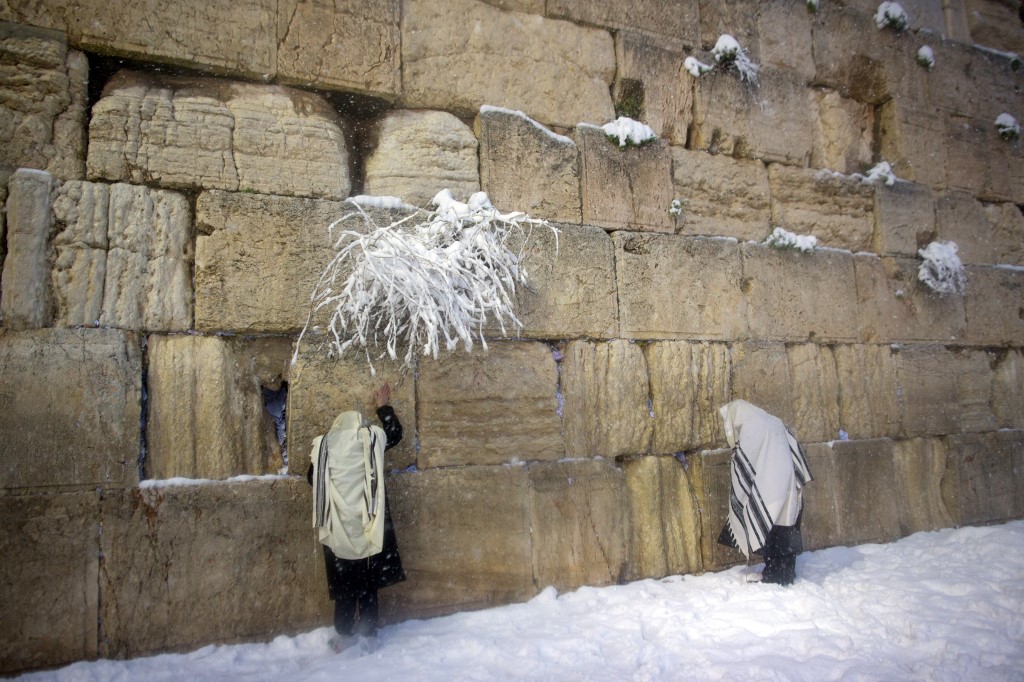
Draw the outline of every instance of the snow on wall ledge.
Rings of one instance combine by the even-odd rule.
[[[83,658],[128,656],[273,635],[330,623],[321,559],[309,525],[306,448],[343,408],[372,412],[371,390],[386,378],[407,436],[388,456],[391,503],[409,581],[382,593],[386,618],[399,619],[526,600],[541,591],[719,569],[741,560],[714,542],[725,515],[728,458],[715,408],[744,397],[780,415],[806,444],[816,480],[807,492],[806,540],[809,547],[892,540],[916,531],[1024,517],[1024,214],[1024,148],[994,125],[1001,115],[1024,116],[1021,32],[1007,32],[1002,2],[947,3],[940,17],[908,3],[909,29],[899,34],[874,27],[875,3],[748,3],[648,2],[624,17],[611,2],[360,1],[340,9],[302,1],[288,9],[267,0],[180,2],[168,8],[81,3],[11,1],[0,7],[1,105],[13,145],[0,145],[0,376],[1,546],[17,560],[3,570],[0,673],[47,667]],[[289,364],[312,286],[331,250],[325,227],[345,210],[343,201],[383,178],[411,196],[434,196],[433,177],[455,178],[466,192],[482,189],[501,210],[521,210],[559,224],[559,242],[541,229],[525,247],[532,287],[520,296],[521,336],[492,342],[489,354],[454,352],[404,374],[384,361],[373,378],[360,358],[327,359],[312,336]],[[919,250],[931,242],[956,242],[968,285],[963,295],[934,296],[918,280]],[[723,33],[735,36],[759,68],[756,89],[725,69],[695,77],[680,67],[688,57],[712,62],[709,50]],[[658,138],[619,148],[600,128],[621,116],[648,125]],[[262,395],[288,385],[286,444],[280,442]],[[776,227],[818,241],[811,251],[784,250],[764,243]],[[364,202],[381,225],[409,213],[398,199]],[[885,160],[899,181],[867,182],[868,169]],[[72,619],[49,597],[56,592],[85,607]],[[927,42],[931,66],[915,59]],[[131,72],[111,73],[123,57]]]

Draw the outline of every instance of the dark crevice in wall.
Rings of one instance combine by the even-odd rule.
[[[147,455],[148,400],[148,337],[141,335],[141,366],[140,389],[140,438],[138,459],[137,464],[139,481],[146,480],[145,467]]]
[[[277,441],[281,447],[282,467],[288,468],[287,431],[287,404],[288,382],[283,379],[277,389],[265,386],[261,386],[262,399],[265,410],[273,420]]]

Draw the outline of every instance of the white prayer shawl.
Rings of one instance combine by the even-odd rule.
[[[313,466],[313,484],[314,496],[313,525],[317,528],[320,542],[330,548],[337,557],[344,559],[362,559],[383,551],[384,503],[383,456],[386,439],[383,429],[375,425],[366,425],[359,412],[349,411],[339,414],[327,435],[314,439],[310,456]]]
[[[773,526],[791,526],[795,524],[802,508],[801,488],[812,480],[805,456],[799,444],[782,421],[758,407],[744,400],[736,400],[720,408],[724,423],[727,441],[733,449],[728,527],[740,550],[748,557],[763,547],[769,532]]]

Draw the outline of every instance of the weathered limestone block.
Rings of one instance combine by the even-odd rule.
[[[944,439],[934,438],[920,438],[895,441],[893,445],[893,463],[896,475],[896,488],[894,492],[900,508],[900,535],[905,536],[922,531],[931,531],[954,526],[957,522],[948,506],[949,502],[943,495],[947,466],[947,445]]]
[[[277,74],[282,81],[304,85],[314,84],[386,97],[392,97],[400,93],[400,2],[395,0],[298,0],[280,5],[278,12]]]
[[[735,72],[717,70],[696,80],[694,100],[694,115],[690,145],[692,149],[721,153],[739,158],[751,158],[802,166],[810,159],[815,126],[813,101],[802,80],[798,75],[783,69],[761,68],[756,87],[741,81]]]
[[[419,467],[424,468],[438,466],[495,464],[519,461],[559,459],[565,455],[558,412],[557,369],[551,349],[546,344],[531,342],[493,342],[486,351],[479,349],[469,354],[462,350],[445,354],[436,360],[422,360],[417,385],[417,406],[419,418]]]
[[[172,77],[156,79],[151,75],[122,70],[108,82],[100,99],[93,107],[89,130],[88,174],[91,179],[121,180],[140,184],[155,183],[174,188],[235,190],[337,199],[349,195],[348,154],[340,117],[322,97],[295,89],[202,78]]]
[[[278,472],[283,465],[273,426],[272,418],[265,410],[258,380],[234,346],[240,342],[214,337],[153,335],[148,340],[148,400],[146,478],[162,479],[178,477],[208,479],[222,479],[244,474],[259,475]],[[289,341],[281,340],[284,356],[290,349]]]
[[[1024,265],[1024,213],[1014,203],[983,204],[983,208],[992,229],[992,241],[994,256],[994,264],[1016,265],[1020,266]]]
[[[595,25],[620,31],[633,30],[670,38],[681,42],[683,46],[691,48],[699,46],[699,17],[697,0],[684,0],[667,4],[662,0],[645,0],[632,4],[628,12],[623,12],[621,5],[613,0],[549,0],[546,4],[546,14],[550,17],[567,20],[582,24]]]
[[[1024,272],[1018,269],[978,266],[969,266],[965,268],[968,282],[964,302],[967,325],[965,340],[969,343],[981,345],[1007,345],[1024,346],[1024,314],[1021,303],[1024,299]]]
[[[859,321],[861,339],[866,342],[890,342],[923,341],[946,342],[964,338],[967,326],[963,296],[938,296],[917,278],[921,259],[879,258],[870,254],[858,254],[853,257],[855,265],[858,306],[857,317]]]
[[[874,118],[873,107],[843,97],[833,90],[812,91],[812,96],[817,106],[813,141],[810,158],[810,167],[828,169],[844,173],[860,172],[871,166]]]
[[[0,488],[23,488],[57,486],[118,487],[137,484],[140,440],[141,382],[141,353],[138,339],[132,334],[110,329],[52,329],[0,333],[0,402],[5,406],[0,412]]]
[[[520,112],[486,107],[481,108],[473,126],[479,141],[480,184],[494,205],[503,211],[518,210],[537,218],[574,223],[581,223],[580,172],[579,150],[571,138],[556,134]]]
[[[901,398],[902,434],[909,437],[980,432],[995,430],[997,422],[992,407],[993,372],[986,351],[964,350],[954,353],[941,346],[917,346],[900,349],[895,358]]]
[[[1000,138],[992,119],[970,119],[950,117],[946,124],[945,140],[948,151],[947,183],[950,188],[961,189],[983,200],[1024,202],[1024,190],[1021,186],[1024,181],[1024,144],[1018,139],[1010,141]]]
[[[1012,68],[1011,56],[979,48],[977,44],[968,44],[952,41],[932,41],[930,45],[935,55],[935,64],[928,74],[927,81],[928,99],[931,105],[949,114],[984,121],[991,125],[999,114],[1019,107],[1019,95],[1016,90],[1024,83],[1024,77]]]
[[[746,334],[746,303],[741,289],[742,269],[739,247],[727,240],[620,233],[613,234],[616,250],[616,272],[620,305],[620,335],[627,338],[692,338],[706,340],[730,340]]]
[[[52,291],[50,286],[49,243],[53,228],[52,203],[56,183],[50,173],[20,168],[12,174],[8,182],[8,198],[5,206],[6,218],[6,249],[0,294],[0,313],[4,326],[14,329],[39,328],[51,324],[53,313]]]
[[[517,12],[506,12],[475,0],[416,0],[405,4],[402,19],[402,103],[409,108],[441,109],[472,116],[484,103],[519,110],[546,124],[571,127],[582,121],[604,123],[614,118],[610,89],[615,70],[614,47],[612,37],[605,31]]]
[[[528,600],[536,593],[531,560],[530,495],[527,468],[523,466],[497,466],[423,470],[393,475],[387,481],[389,499],[407,581],[381,592],[382,613],[390,617],[425,617]]]
[[[615,96],[618,111],[625,115],[642,121],[651,127],[659,137],[674,145],[685,145],[689,126],[692,118],[693,78],[682,66],[687,54],[665,38],[653,39],[651,35],[619,30],[615,36],[617,66]],[[674,4],[671,11],[662,13],[668,16],[675,15],[678,4]],[[619,13],[625,18],[633,13]],[[696,1],[690,0],[694,6],[696,11]],[[585,3],[589,7],[596,3]]]
[[[209,332],[219,331],[289,333],[302,329],[309,313],[310,297],[321,273],[334,254],[327,227],[350,211],[352,207],[340,202],[212,191],[199,194],[196,205],[195,301],[195,330]],[[370,211],[378,224],[388,225],[397,213]],[[345,222],[345,229],[365,230],[360,220]]]
[[[949,452],[944,491],[944,497],[957,524],[965,525],[991,523],[1020,518],[1024,510],[1024,479],[1021,462],[1024,451],[1024,431],[1001,431],[996,433],[956,435],[946,439]]]
[[[85,114],[87,95],[88,65],[86,57],[80,52],[68,49],[64,36],[57,32],[9,23],[0,22],[0,89],[3,93],[3,100],[0,104],[0,139],[5,141],[0,153],[0,165],[45,170],[62,179],[83,178],[85,151]]]
[[[0,532],[0,550],[12,560],[4,562],[0,578],[0,600],[4,605],[3,636],[0,640],[0,670],[6,675],[26,670],[57,666],[97,656],[98,592],[99,494],[95,492],[80,493],[0,496],[0,509],[4,519]]]
[[[1024,429],[1024,362],[1024,356],[1020,350],[1014,349],[1009,349],[999,359],[994,370],[992,397],[992,404],[999,428]]]
[[[1024,38],[1018,29],[1020,18],[1015,6],[998,0],[967,0],[965,11],[971,42],[1004,51],[1020,53],[1024,52]]]
[[[752,51],[757,43],[757,23],[758,13],[750,4],[740,0],[698,0],[700,20],[700,44],[707,49],[712,48],[721,34],[732,34],[753,58],[756,54]]]
[[[893,441],[886,439],[854,441],[838,441],[831,443],[838,514],[838,535],[843,544],[852,545],[881,542],[889,542],[901,537],[900,504],[897,498],[904,492],[899,487],[893,449]]]
[[[681,234],[734,237],[739,240],[761,241],[767,236],[771,219],[769,202],[770,190],[767,170],[760,161],[735,159],[725,156],[692,151],[679,147],[672,147],[674,197],[685,201],[682,215],[675,220]]]
[[[899,408],[900,392],[892,349],[888,345],[839,345],[834,348],[839,391],[840,425],[854,440],[888,436],[898,433],[900,421]]]
[[[947,187],[946,173],[947,165],[956,161],[955,154],[947,149],[945,115],[930,108],[916,107],[901,99],[890,99],[878,108],[878,124],[877,143],[880,149],[880,156],[890,163],[896,175],[901,179],[941,188]]]
[[[870,249],[874,227],[874,185],[856,177],[838,175],[827,171],[789,167],[772,163],[768,171],[771,194],[771,222],[797,234],[813,234],[822,246],[846,249],[855,252]]]
[[[759,406],[777,417],[793,429],[795,422],[795,387],[791,381],[786,346],[780,342],[747,341],[731,344],[732,388],[731,398],[745,400]],[[803,438],[803,434],[796,432],[797,438]]]
[[[802,442],[822,441],[839,438],[840,422],[840,382],[837,365],[833,351],[829,346],[808,343],[787,345],[788,366],[793,389],[792,393],[794,416],[791,428]]]
[[[674,232],[674,221],[668,211],[673,199],[671,150],[663,140],[654,140],[639,147],[620,148],[617,143],[609,140],[602,129],[590,125],[579,125],[575,133],[582,160],[581,186],[583,222],[610,230],[621,229],[649,232]]]
[[[752,338],[789,340],[847,341],[855,339],[857,335],[854,258],[847,252],[818,249],[810,253],[781,250],[767,246],[747,243],[740,246],[743,259],[743,281],[749,330]]]
[[[811,551],[841,544],[846,540],[840,535],[839,518],[839,500],[837,494],[837,477],[831,442],[802,444],[813,481],[803,489],[803,515],[801,523],[801,531],[804,551]]]
[[[623,339],[604,343],[572,341],[565,347],[561,370],[562,413],[566,453],[570,457],[616,456],[645,454],[650,449],[653,426],[648,405],[648,370],[642,348]]]
[[[615,276],[614,245],[611,237],[604,230],[595,227],[565,224],[558,225],[557,246],[555,233],[544,227],[534,228],[528,237],[522,262],[528,277],[527,285],[517,290],[516,314],[524,326],[517,335],[545,339],[556,338],[563,339],[579,337],[610,338],[617,336],[618,307]],[[501,331],[492,323],[490,327],[496,334]]]
[[[671,456],[647,456],[627,459],[622,464],[633,532],[627,536],[629,557],[626,581],[703,572],[700,544],[701,536],[701,511],[691,486],[689,473],[681,461]]]
[[[729,348],[721,343],[674,341],[662,341],[649,344],[643,348],[650,379],[651,407],[654,417],[654,431],[651,449],[654,454],[670,454],[703,447],[710,447],[724,442],[721,419],[717,411],[719,407],[729,401],[731,393],[730,379],[732,371]]]
[[[269,0],[243,0],[239,3],[220,0],[185,0],[170,4],[151,0],[144,0],[124,5],[95,0],[69,2],[65,0],[41,3],[30,0],[10,0],[0,10],[0,19],[60,30],[67,33],[69,43],[86,50],[109,54],[113,53],[152,60],[215,68],[261,78],[274,72],[276,52],[275,26],[278,4]]]
[[[998,256],[993,247],[992,238],[992,226],[982,204],[969,194],[961,191],[948,191],[937,196],[935,204],[935,222],[936,226],[934,238],[937,241],[954,241],[958,247],[957,254],[964,264],[995,264]]]
[[[329,622],[323,559],[310,523],[311,495],[306,481],[298,478],[158,487],[119,491],[101,501],[102,527],[100,580],[100,657],[120,658],[171,650],[191,649],[210,642],[270,638],[282,632],[309,629]],[[255,593],[254,598],[240,599],[238,594]],[[279,586],[275,590],[254,586]]]
[[[703,570],[718,570],[737,564],[746,563],[744,556],[737,550],[718,543],[718,538],[727,519],[730,493],[731,450],[712,450],[687,455],[687,463],[700,512],[700,542]]]
[[[376,141],[375,147],[366,160],[365,171],[365,194],[398,197],[407,203],[417,206],[427,206],[440,190],[447,188],[457,200],[465,201],[474,193],[480,190],[480,180],[477,168],[477,140],[470,128],[453,115],[439,111],[394,111],[386,114],[375,124],[371,134]]]
[[[56,233],[52,241],[54,260],[51,275],[51,288],[53,292],[55,321],[59,326],[96,326],[102,314],[107,263],[110,197],[110,185],[78,181],[62,183],[58,189],[52,207]]]
[[[752,53],[755,62],[763,66],[785,69],[795,72],[804,82],[811,82],[815,76],[812,52],[812,24],[813,14],[809,13],[807,3],[802,0],[784,0],[779,2],[759,3],[754,10],[756,19],[755,28],[756,35],[749,45],[743,44]],[[705,1],[701,5],[722,5],[727,3]],[[730,33],[731,27],[722,26],[720,33]],[[743,3],[734,3],[741,12],[743,7],[750,8]]]
[[[288,462],[290,474],[304,476],[310,463],[312,442],[318,436],[326,433],[337,416],[343,411],[357,410],[371,423],[379,425],[372,393],[387,380],[391,388],[391,404],[403,428],[403,440],[385,453],[385,467],[390,470],[416,465],[416,406],[413,377],[401,375],[398,363],[390,360],[375,361],[373,374],[364,356],[355,351],[341,358],[329,356],[311,337],[304,337],[296,364],[290,369],[287,411],[289,454]]]
[[[877,254],[915,257],[919,247],[925,245],[935,233],[935,194],[929,187],[914,183],[899,181],[890,186],[880,183],[875,184],[874,207],[873,212],[875,220],[871,251]]]
[[[534,464],[528,467],[530,516],[534,584],[540,587],[553,586],[561,592],[584,585],[607,585],[620,583],[627,567],[627,540],[631,527],[623,472],[610,461],[570,461]]]

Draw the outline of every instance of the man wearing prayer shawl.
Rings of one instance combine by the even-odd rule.
[[[788,585],[795,580],[796,555],[803,549],[800,528],[802,506],[802,488],[812,480],[804,452],[794,436],[778,418],[745,400],[735,400],[720,408],[727,440],[733,451],[731,466],[731,489],[728,519],[719,538],[719,543],[739,549],[748,559],[753,554],[763,554],[765,565],[761,578],[763,582]]]

